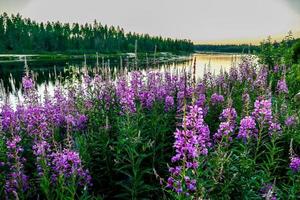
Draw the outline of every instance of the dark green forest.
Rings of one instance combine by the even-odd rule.
[[[135,44],[137,41],[138,52],[154,52],[156,47],[156,51],[181,52],[190,52],[194,50],[193,43],[189,40],[184,40],[165,38],[158,36],[153,37],[147,34],[139,34],[131,32],[125,33],[124,29],[119,27],[103,25],[95,20],[93,24],[66,23],[56,22],[43,22],[39,23],[28,18],[24,18],[19,14],[9,16],[8,14],[4,13],[0,15],[0,53],[6,53],[53,52],[76,53],[85,53],[97,51],[101,53],[131,52],[135,51]]]
[[[245,44],[237,45],[216,45],[198,44],[200,45],[195,45],[194,48],[196,51],[209,52],[220,52],[237,53],[246,53],[250,52],[251,53],[257,52],[261,49],[257,46],[250,46]]]

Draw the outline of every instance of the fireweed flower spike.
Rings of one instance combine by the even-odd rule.
[[[249,115],[249,110],[250,100],[250,96],[246,91],[242,94],[243,110],[243,116],[245,116]]]
[[[216,105],[224,102],[224,97],[223,96],[216,93],[214,93],[211,97],[211,101],[212,105]]]
[[[131,88],[133,88],[135,97],[137,98],[139,95],[141,88],[142,90],[143,84],[143,80],[142,82],[143,76],[143,74],[139,71],[135,71],[131,73],[131,79],[130,84],[131,82]]]
[[[258,76],[257,75],[255,82],[254,80],[254,84],[256,88],[264,90],[268,86],[267,79],[268,75],[268,71],[266,67],[261,67],[259,71]]]
[[[168,111],[172,109],[174,105],[174,98],[171,96],[167,96],[165,99],[165,111]]]
[[[278,81],[277,86],[277,92],[280,94],[286,94],[288,93],[288,89],[285,78],[283,77],[282,79]]]
[[[24,108],[18,107],[16,113],[9,105],[5,105],[1,110],[0,117],[1,127],[4,132],[6,136],[6,147],[7,151],[6,154],[7,160],[6,165],[8,168],[8,172],[6,178],[4,187],[7,197],[14,196],[14,198],[17,198],[18,193],[26,191],[28,188],[28,178],[25,174],[24,169],[24,162],[27,160],[22,156],[23,148],[20,143],[22,139],[19,134],[21,129],[21,127],[18,114],[22,114]]]
[[[28,76],[26,76],[22,78],[22,84],[24,91],[24,93],[25,103],[30,105],[31,104],[37,104],[39,98],[37,92],[34,87],[34,81]]]
[[[237,114],[235,109],[231,107],[224,109],[221,114],[219,118],[222,121],[230,121],[234,126],[235,122],[236,118],[237,118]]]
[[[64,149],[63,151],[51,154],[52,160],[52,169],[54,173],[52,175],[52,180],[55,182],[57,180],[58,176],[62,176],[67,180],[71,178],[71,177],[75,177],[78,178],[79,184],[83,186],[91,184],[91,178],[88,171],[83,169],[82,165],[81,160],[78,153],[74,151],[68,149]]]
[[[279,65],[275,65],[273,69],[273,71],[274,73],[278,73],[280,69]]]
[[[125,76],[118,81],[116,89],[116,93],[118,97],[119,98],[123,113],[134,113],[136,110],[135,104],[134,99],[135,101],[134,94],[134,90],[130,87],[129,87],[125,78]]]
[[[277,199],[276,195],[277,196],[274,190],[274,185],[270,184],[265,184],[261,189],[260,191],[262,196],[263,197],[267,200],[275,200]]]
[[[7,147],[7,158],[8,162],[7,164],[9,167],[9,173],[6,180],[5,187],[5,191],[7,196],[11,196],[12,195],[18,198],[14,195],[16,195],[20,192],[22,193],[28,189],[28,178],[25,174],[24,171],[24,167],[23,163],[25,162],[25,159],[21,157],[21,153],[23,152],[23,148],[19,144],[21,140],[20,136],[16,135],[10,138],[6,143]]]
[[[249,116],[246,116],[241,120],[239,130],[237,137],[246,140],[250,138],[251,137],[257,137],[257,134],[256,123],[253,117]]]
[[[42,176],[46,170],[46,169],[43,168],[46,167],[48,163],[47,156],[49,152],[50,154],[50,145],[47,140],[51,136],[51,132],[49,126],[47,118],[47,112],[43,107],[37,106],[30,106],[25,110],[24,115],[24,124],[23,124],[26,129],[28,135],[32,137],[33,141],[33,145],[32,147],[33,153],[36,157],[36,163],[39,177],[40,176]]]
[[[220,118],[221,122],[217,131],[213,136],[215,141],[217,142],[222,140],[223,136],[227,137],[227,138],[230,142],[232,139],[231,134],[234,133],[236,122],[236,120],[237,114],[235,109],[231,107],[230,107],[223,110],[219,118]]]
[[[293,172],[299,172],[300,168],[300,158],[298,156],[294,156],[293,158],[292,156],[290,163],[290,167]]]
[[[297,118],[294,116],[288,116],[285,120],[285,125],[288,127],[293,127],[297,122]]]
[[[277,122],[276,118],[273,117],[272,112],[272,104],[270,98],[269,100],[265,100],[261,97],[260,97],[255,101],[254,106],[254,111],[252,112],[252,116],[255,118],[259,125],[261,130],[263,127],[267,127],[269,131],[269,134],[272,135],[275,133],[281,133],[282,128],[281,127],[280,123]]]
[[[32,79],[28,76],[26,76],[22,78],[22,84],[25,91],[32,89],[34,87],[34,83]]]
[[[253,83],[254,79],[255,76],[256,78],[256,72],[253,66],[252,65],[251,59],[245,58],[243,58],[241,63],[239,65],[239,74],[238,79],[240,82],[244,82],[245,81],[251,84]]]
[[[254,106],[254,111],[252,112],[252,116],[262,125],[271,124],[273,119],[272,114],[271,105],[272,107],[271,100],[264,100],[264,99],[260,97],[255,101]]]
[[[275,133],[281,133],[282,131],[282,130],[281,126],[278,122],[274,121],[270,123],[269,132],[270,136],[271,135]]]
[[[232,141],[232,139],[231,135],[234,131],[234,127],[229,123],[231,122],[221,122],[217,131],[214,135],[213,137],[216,142],[221,141],[223,137],[227,137],[228,139],[228,141]]]
[[[203,155],[207,155],[208,149],[211,145],[209,135],[209,130],[208,126],[204,122],[203,117],[203,113],[202,109],[196,105],[188,107],[190,108],[185,118],[183,119],[183,123],[181,129],[177,129],[175,133],[175,139],[174,146],[176,153],[172,158],[172,162],[175,163],[182,164],[175,167],[171,167],[169,170],[171,175],[168,179],[167,183],[167,187],[173,190],[177,193],[185,192],[186,195],[195,191],[196,189],[196,180],[186,175],[192,172],[197,169],[199,165],[198,160],[199,156]],[[186,188],[186,191],[183,191],[183,188]]]

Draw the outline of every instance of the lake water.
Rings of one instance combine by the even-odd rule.
[[[22,83],[22,78],[28,70],[32,77],[34,77],[38,91],[41,95],[43,94],[46,86],[51,95],[56,85],[65,83],[65,81],[76,74],[80,76],[85,73],[105,73],[109,78],[114,78],[123,73],[134,70],[144,70],[148,69],[153,70],[179,72],[183,70],[191,70],[194,63],[192,60],[196,59],[196,75],[199,79],[203,75],[204,69],[209,70],[213,73],[218,74],[221,69],[228,70],[233,65],[239,63],[241,59],[241,55],[223,54],[202,54],[198,53],[190,56],[164,60],[163,58],[157,58],[156,63],[151,63],[147,60],[141,60],[136,63],[134,59],[130,58],[121,58],[100,59],[97,67],[96,60],[88,60],[86,64],[82,61],[48,61],[44,62],[32,61],[27,62],[27,66],[26,68],[24,62],[6,62],[0,63],[0,106],[7,98],[14,106],[20,98],[22,101],[22,91],[21,87]]]

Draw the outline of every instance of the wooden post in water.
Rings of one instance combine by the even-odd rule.
[[[248,54],[251,54],[251,43],[249,43],[248,52]]]
[[[135,41],[135,66],[137,69],[137,49],[138,47],[137,46],[138,44],[136,39]]]
[[[149,66],[148,53],[146,53],[146,66],[148,69]]]
[[[156,65],[156,55],[157,49],[157,45],[155,45],[154,52],[154,65]]]
[[[99,64],[98,52],[96,52],[96,65],[98,68]]]
[[[127,57],[125,57],[125,68],[128,68],[129,66],[129,58]]]
[[[57,79],[57,74],[56,65],[54,65],[54,74],[55,82]]]
[[[120,56],[120,68],[124,67],[123,66],[123,63],[122,56]]]
[[[196,86],[196,57],[194,58],[193,71],[193,85],[195,89]]]
[[[24,60],[24,65],[26,76],[29,76],[29,71],[27,62],[27,58],[25,55]]]

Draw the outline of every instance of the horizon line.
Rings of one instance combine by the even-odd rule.
[[[245,38],[231,39],[217,40],[213,40],[193,41],[194,45],[255,45],[255,46],[260,44],[262,42],[270,37],[272,41],[282,41],[287,35],[288,37],[289,32],[291,32],[294,39],[296,39],[300,38],[300,30],[291,30],[285,33],[274,35],[268,35],[260,37],[252,38]]]

